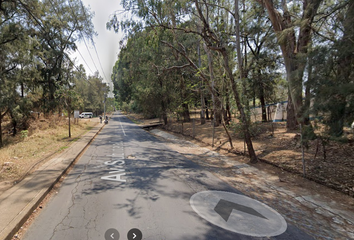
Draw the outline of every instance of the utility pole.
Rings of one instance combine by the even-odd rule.
[[[106,119],[106,92],[104,95],[104,122]]]
[[[103,120],[105,123],[106,117],[106,99],[107,95],[106,90],[107,90],[107,86],[103,87],[101,89],[104,93],[104,102],[103,100],[104,106],[104,113]]]

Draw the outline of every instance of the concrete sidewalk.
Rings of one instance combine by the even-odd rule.
[[[0,240],[5,239],[5,240],[10,239],[15,234],[54,185],[86,148],[104,126],[103,124],[98,124],[85,134],[78,140],[69,146],[66,150],[52,158],[31,174],[25,177],[21,182],[4,192],[0,197]]]

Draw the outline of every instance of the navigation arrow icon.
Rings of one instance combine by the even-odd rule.
[[[120,236],[119,232],[117,232],[119,231],[113,228],[112,228],[110,229],[109,229],[106,231],[104,237],[105,235],[105,240],[118,240]]]
[[[128,240],[142,240],[142,233],[139,229],[135,228],[134,228],[130,230],[129,231],[127,235]]]
[[[221,199],[215,207],[214,210],[216,212],[227,222],[230,216],[233,209],[242,212],[255,216],[266,219],[268,220],[268,219],[258,212],[252,208],[239,204],[222,199]]]

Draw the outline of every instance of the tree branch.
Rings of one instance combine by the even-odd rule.
[[[191,59],[187,56],[186,52],[184,52],[180,50],[175,47],[170,43],[165,41],[160,41],[164,44],[165,44],[176,51],[180,54],[189,62],[190,66],[196,70],[197,70],[201,77],[205,82],[206,83],[208,88],[210,92],[214,92],[213,91],[212,87],[211,87],[207,77],[206,76]],[[179,43],[180,46],[183,45]]]
[[[164,71],[169,71],[177,69],[183,69],[191,66],[191,64],[189,63],[187,64],[186,64],[179,66],[173,66],[166,68],[164,68]]]
[[[2,114],[0,114],[0,119],[1,119],[8,113],[10,109],[8,107],[7,110]],[[1,121],[0,123],[1,125]],[[0,134],[2,134],[1,132]]]

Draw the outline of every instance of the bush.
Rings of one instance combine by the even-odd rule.
[[[124,112],[130,112],[130,107],[128,103],[124,102],[123,102],[121,107]]]
[[[263,124],[255,122],[257,123],[251,123],[249,126],[249,130],[251,137],[254,137],[258,136],[264,132],[264,128],[263,130],[262,125]],[[244,138],[243,126],[244,125],[240,122],[236,123],[232,123],[230,124],[230,128],[235,135],[239,138]]]
[[[28,130],[22,130],[21,133],[21,138],[24,139],[28,137]]]

